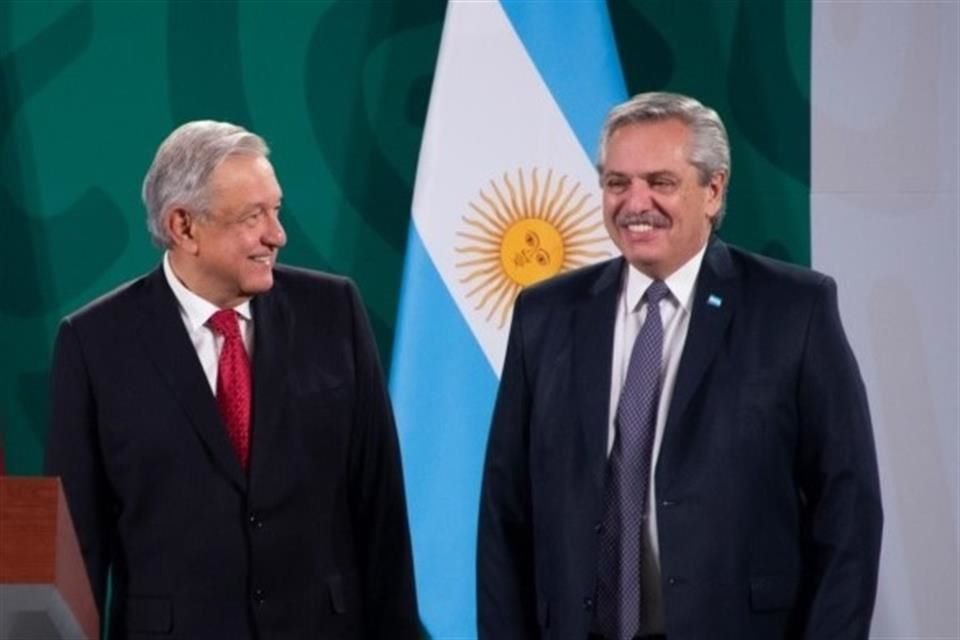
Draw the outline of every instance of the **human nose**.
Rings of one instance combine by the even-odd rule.
[[[623,195],[624,204],[629,210],[643,211],[652,208],[652,191],[647,181],[639,178],[634,178],[629,182]]]
[[[280,248],[286,244],[287,239],[284,227],[280,221],[279,216],[268,216],[268,226],[263,238],[265,243],[273,247]]]

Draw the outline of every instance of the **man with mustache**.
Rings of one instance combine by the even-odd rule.
[[[280,217],[282,194],[262,138],[236,125],[198,120],[177,128],[161,145],[142,185],[149,231],[165,252],[160,266],[68,316],[59,327],[52,370],[52,412],[45,466],[48,474],[61,476],[98,609],[111,640],[144,639],[316,640],[323,638],[419,638],[410,545],[396,432],[374,341],[355,286],[345,278],[277,265],[277,254],[287,241]]]
[[[555,278],[523,292],[517,302],[485,460],[478,539],[478,615],[480,638],[675,639],[867,638],[875,596],[882,523],[878,473],[868,406],[861,376],[839,320],[835,281],[821,274],[751,254],[722,242],[713,233],[722,220],[731,164],[727,134],[718,114],[690,97],[648,92],[612,109],[602,130],[599,166],[605,224],[622,257]]]

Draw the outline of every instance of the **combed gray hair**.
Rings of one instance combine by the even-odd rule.
[[[172,242],[166,227],[166,217],[175,206],[183,206],[202,216],[208,215],[209,196],[207,189],[208,178],[224,159],[231,155],[244,154],[267,157],[270,150],[262,138],[237,125],[209,120],[187,122],[174,130],[161,144],[143,182],[142,197],[147,213],[147,226],[155,244],[168,249]]]
[[[691,97],[680,94],[665,92],[649,92],[639,94],[611,109],[606,118],[601,133],[599,149],[598,169],[602,174],[608,142],[615,131],[630,124],[675,119],[685,123],[693,133],[689,161],[698,171],[701,185],[706,185],[716,172],[725,172],[728,185],[731,168],[729,142],[726,130],[717,112]],[[721,206],[711,222],[713,229],[718,229],[726,212],[726,190],[724,190]]]

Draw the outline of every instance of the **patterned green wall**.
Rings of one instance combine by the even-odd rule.
[[[727,216],[720,233],[725,239],[764,254],[805,265],[810,265],[809,201],[810,165],[810,118],[809,113],[811,6],[807,0],[612,0],[609,7],[628,88],[631,93],[660,88],[694,95],[718,111],[728,129],[732,152],[732,177]]]
[[[159,255],[144,230],[138,186],[158,144],[177,124],[196,118],[232,119],[266,137],[285,196],[285,219],[290,242],[281,257],[285,262],[348,274],[360,285],[386,364],[389,360],[418,149],[442,27],[444,4],[441,0],[257,1],[14,1],[0,2],[0,220],[4,243],[0,256],[0,423],[9,474],[32,474],[40,470],[47,409],[47,378],[52,339],[61,316],[156,265]],[[723,235],[746,246],[801,263],[809,263],[809,54],[810,8],[808,1],[712,0],[616,0],[609,5],[630,92],[662,88],[693,93],[718,109],[730,128],[734,154],[733,186]]]
[[[36,473],[40,468],[45,425],[48,364],[57,321],[66,313],[157,264],[159,254],[146,235],[138,186],[160,140],[179,123],[196,118],[231,119],[266,137],[285,196],[284,219],[290,239],[283,261],[349,274],[361,287],[383,354],[390,353],[415,166],[445,9],[443,2],[0,2],[0,216],[6,244],[0,255],[0,411],[9,473]]]

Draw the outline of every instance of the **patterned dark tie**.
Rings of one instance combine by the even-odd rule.
[[[637,633],[640,620],[642,538],[651,470],[651,461],[659,396],[663,341],[663,327],[658,304],[670,291],[662,281],[657,280],[650,284],[644,295],[647,306],[647,315],[633,346],[616,416],[616,433],[607,468],[607,499],[599,563],[597,616],[601,631],[608,639],[629,640]]]
[[[207,323],[212,330],[224,338],[218,362],[216,400],[229,437],[243,469],[247,468],[249,456],[251,396],[251,375],[248,357],[240,333],[237,313],[231,309],[222,309],[213,314]]]

